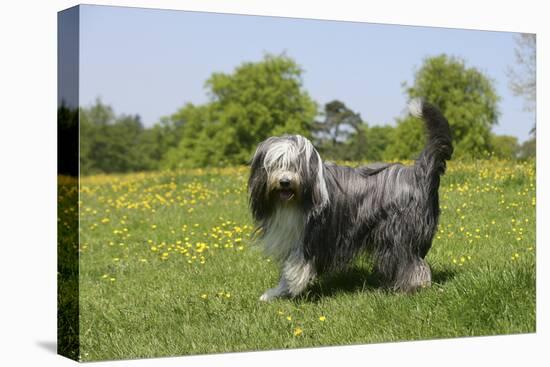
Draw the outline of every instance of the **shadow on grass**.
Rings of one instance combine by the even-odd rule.
[[[315,282],[303,296],[297,298],[297,301],[317,302],[323,298],[332,296],[343,293],[362,293],[372,291],[381,291],[389,293],[393,293],[391,290],[385,287],[385,283],[380,275],[367,269],[359,267],[353,267],[343,272],[325,275]],[[437,269],[432,271],[432,285],[439,287],[449,281],[455,276],[456,272],[451,269]]]
[[[432,270],[432,284],[435,284],[441,286],[450,280],[453,279],[456,274],[455,270],[449,268],[445,268],[445,269]]]

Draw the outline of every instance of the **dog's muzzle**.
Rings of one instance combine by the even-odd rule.
[[[279,181],[279,185],[278,190],[279,198],[284,201],[288,201],[292,199],[295,195],[295,193],[293,187],[293,183],[290,177],[282,177]]]

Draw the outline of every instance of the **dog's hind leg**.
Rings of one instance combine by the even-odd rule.
[[[376,268],[379,274],[383,277],[387,287],[397,291],[412,292],[419,288],[427,287],[431,285],[431,273],[430,268],[426,261],[412,250],[413,246],[400,238],[399,241],[389,241],[383,246],[378,247],[375,251]]]
[[[409,293],[421,288],[429,287],[431,284],[431,271],[429,266],[425,260],[421,258],[417,258],[398,269],[393,284],[393,289]]]

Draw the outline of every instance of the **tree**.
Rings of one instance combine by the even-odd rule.
[[[438,56],[425,59],[423,65],[415,74],[415,79],[413,85],[409,87],[404,83],[405,91],[409,98],[421,97],[437,105],[448,120],[451,127],[456,157],[462,156],[477,157],[484,155],[490,148],[490,133],[492,126],[497,123],[499,112],[497,106],[499,99],[495,91],[492,80],[475,68],[466,66],[463,60],[443,54]],[[389,149],[399,155],[394,158],[411,158],[419,152],[419,147],[424,145],[424,139],[417,140],[423,130],[422,122],[417,119],[405,118],[398,123],[394,143],[401,146]],[[401,137],[407,141],[400,141]]]
[[[366,160],[372,162],[394,159],[395,154],[387,152],[388,148],[395,138],[395,130],[391,125],[375,126],[369,127],[366,122],[362,122],[349,136],[347,141],[342,146],[341,151],[342,159],[349,160]]]
[[[516,37],[515,59],[516,57],[517,68],[508,68],[509,86],[513,93],[517,96],[523,96],[525,101],[524,108],[529,111],[534,111],[536,104],[536,35],[523,33]]]
[[[106,105],[98,98],[92,106],[80,109],[80,170],[82,174],[88,174],[102,171],[101,166],[102,156],[108,146],[106,134],[106,130],[108,126],[114,123],[115,117],[113,110],[110,106]]]
[[[397,159],[415,159],[418,155],[425,145],[425,133],[423,124],[418,119],[411,117],[406,117],[402,119],[397,119],[397,125],[393,131],[390,142],[383,153],[383,157],[388,160]]]
[[[303,89],[301,77],[302,69],[291,59],[284,55],[277,56],[266,54],[261,62],[246,62],[237,67],[232,74],[214,73],[205,83],[210,99],[209,103],[199,106],[187,104],[175,114],[185,121],[182,128],[182,137],[177,147],[169,150],[163,162],[163,166],[173,168],[178,167],[235,164],[247,163],[259,142],[272,135],[291,134],[301,134],[309,137],[316,111],[316,105]]]
[[[393,158],[391,155],[389,157],[386,152],[389,145],[394,141],[395,128],[389,125],[384,125],[382,126],[373,126],[369,127],[366,131],[366,152],[365,159],[371,161],[380,161]]]
[[[338,100],[334,100],[324,105],[324,121],[319,122],[315,122],[314,129],[318,136],[320,141],[324,141],[328,140],[334,147],[340,142],[347,140],[352,130],[357,128],[358,125],[362,122],[360,116],[347,107],[344,103]]]
[[[153,133],[146,133],[138,115],[116,115],[110,106],[104,104],[98,99],[93,106],[80,109],[80,170],[83,175],[99,172],[126,172],[152,169],[157,167],[157,148]]]
[[[518,141],[517,137],[513,136],[503,135],[497,135],[491,134],[491,151],[494,156],[501,159],[516,159],[518,155],[519,149]]]
[[[141,135],[138,149],[140,150],[140,155],[144,160],[143,165],[149,169],[156,169],[160,168],[160,162],[165,156],[168,150],[178,145],[180,135],[179,130],[168,118],[161,118],[161,121],[149,128],[143,130]]]
[[[350,109],[342,102],[338,100],[334,100],[324,105],[324,120],[315,122],[313,128],[316,144],[320,149],[324,156],[334,159],[338,159],[355,160],[359,159],[364,155],[364,151],[366,147],[365,130],[367,126],[361,119],[360,115]]]
[[[515,52],[517,67],[508,69],[509,87],[516,96],[522,96],[524,99],[524,109],[528,111],[534,111],[536,107],[536,34],[521,34],[516,37],[516,45]],[[522,158],[534,157],[536,150],[536,122],[533,122],[533,126],[530,131],[531,137],[528,141],[524,142],[520,148],[519,156]]]
[[[535,158],[536,154],[536,140],[533,136],[533,138],[526,141],[520,146],[518,156],[521,159],[531,159]]]
[[[188,103],[174,114],[171,119],[176,121],[178,120],[183,122],[179,129],[181,137],[174,147],[168,149],[162,160],[161,166],[167,168],[173,168],[195,166],[203,166],[208,165],[215,155],[217,159],[221,159],[217,151],[217,147],[212,140],[212,123],[209,114],[210,106],[206,105],[202,106],[198,106]]]

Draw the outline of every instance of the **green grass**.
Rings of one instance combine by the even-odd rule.
[[[81,315],[78,331],[79,358],[84,361],[275,349],[535,332],[535,171],[533,162],[519,163],[493,160],[464,163],[451,161],[440,190],[442,212],[439,229],[427,259],[432,268],[434,285],[413,295],[397,294],[380,288],[367,257],[361,258],[346,272],[323,277],[310,286],[303,297],[264,303],[258,301],[259,296],[278,281],[277,265],[265,258],[251,239],[252,225],[246,202],[246,167],[143,174],[94,176],[82,179],[80,198],[80,269],[78,305]],[[60,210],[60,226],[71,226],[70,211]],[[60,285],[63,289],[64,274],[60,274]]]

